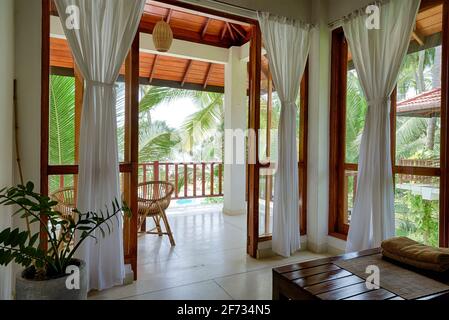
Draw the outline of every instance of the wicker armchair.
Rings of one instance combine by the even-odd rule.
[[[76,203],[76,193],[74,187],[67,187],[58,190],[49,196],[51,199],[58,202],[54,209],[61,213],[61,219],[71,221],[75,218],[73,210],[75,209]],[[60,240],[64,230],[61,230],[59,237]],[[63,250],[62,246],[59,250]],[[62,225],[61,228],[65,228]]]
[[[139,221],[138,230],[140,230],[147,217],[153,218],[156,227],[148,232],[148,234],[156,234],[160,236],[168,235],[171,245],[175,247],[175,242],[165,211],[169,207],[174,188],[173,184],[167,182],[157,181],[150,182],[142,183],[138,185],[138,217]],[[160,224],[161,218],[164,223],[166,231],[162,232],[161,222]]]

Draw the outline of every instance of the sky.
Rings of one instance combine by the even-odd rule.
[[[190,98],[184,98],[168,103],[163,103],[159,105],[151,112],[151,116],[153,121],[165,121],[169,127],[177,129],[181,127],[181,126],[188,117],[190,115],[197,111],[197,108]]]

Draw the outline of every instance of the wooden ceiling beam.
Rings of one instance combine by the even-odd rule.
[[[184,87],[185,84],[190,70],[193,63],[193,60],[189,60],[185,71],[183,77],[183,79],[181,83],[181,87]]]
[[[226,26],[228,30],[232,40],[235,41],[236,39],[232,29],[230,25],[230,23],[226,22]]]
[[[207,30],[209,26],[211,19],[209,18],[207,18],[207,20],[204,26],[201,34],[201,37],[203,40],[207,32]]]
[[[194,31],[184,30],[171,26],[174,35],[174,39],[215,46],[215,47],[228,48],[236,44],[232,42],[230,38],[222,39],[220,37],[220,35],[213,37],[208,36],[203,39],[201,33],[202,32]],[[143,18],[140,24],[139,28],[139,32],[147,33],[148,34],[152,34],[155,24],[154,19],[146,14]]]
[[[150,84],[153,80],[156,68],[157,68],[157,64],[159,57],[159,55],[155,55],[151,70],[150,73],[149,80]]]
[[[208,69],[206,75],[205,80],[203,86],[203,87],[205,90],[207,86],[210,78],[211,72],[212,74],[213,63],[209,63]]]
[[[412,34],[412,38],[416,41],[417,41],[420,46],[423,46],[425,42],[424,42],[423,38],[416,29]]]
[[[242,39],[244,39],[248,36],[246,34],[235,25],[234,24],[230,24],[233,29],[240,35]]]
[[[221,37],[220,39],[223,40],[225,36],[227,31],[228,31],[227,24],[225,23],[222,30]]]

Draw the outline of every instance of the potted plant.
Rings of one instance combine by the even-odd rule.
[[[75,219],[62,219],[61,214],[54,209],[59,203],[35,192],[33,183],[29,182],[25,185],[0,190],[0,205],[15,206],[15,211],[13,215],[18,215],[26,221],[27,230],[14,229],[8,228],[0,232],[0,265],[6,266],[13,261],[25,268],[16,278],[16,299],[45,300],[81,300],[87,298],[87,272],[85,263],[74,258],[75,254],[85,240],[89,238],[94,238],[97,230],[102,237],[106,237],[106,232],[111,233],[113,226],[112,219],[118,219],[120,214],[130,214],[130,210],[125,205],[120,205],[116,199],[112,204],[112,210],[107,209],[98,213],[92,212],[84,213],[74,210]],[[33,234],[32,229],[40,230]],[[39,228],[31,228],[36,224]],[[75,239],[75,233],[79,234]]]

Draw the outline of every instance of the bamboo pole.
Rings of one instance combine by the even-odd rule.
[[[17,85],[16,80],[14,80],[13,91],[13,102],[14,116],[15,136],[14,138],[15,142],[16,160],[18,168],[20,180],[21,185],[24,185],[24,181],[22,168],[20,155],[19,140],[19,135],[18,114],[17,95],[16,91]],[[32,239],[29,217],[26,215],[25,217],[28,235],[30,240]]]

